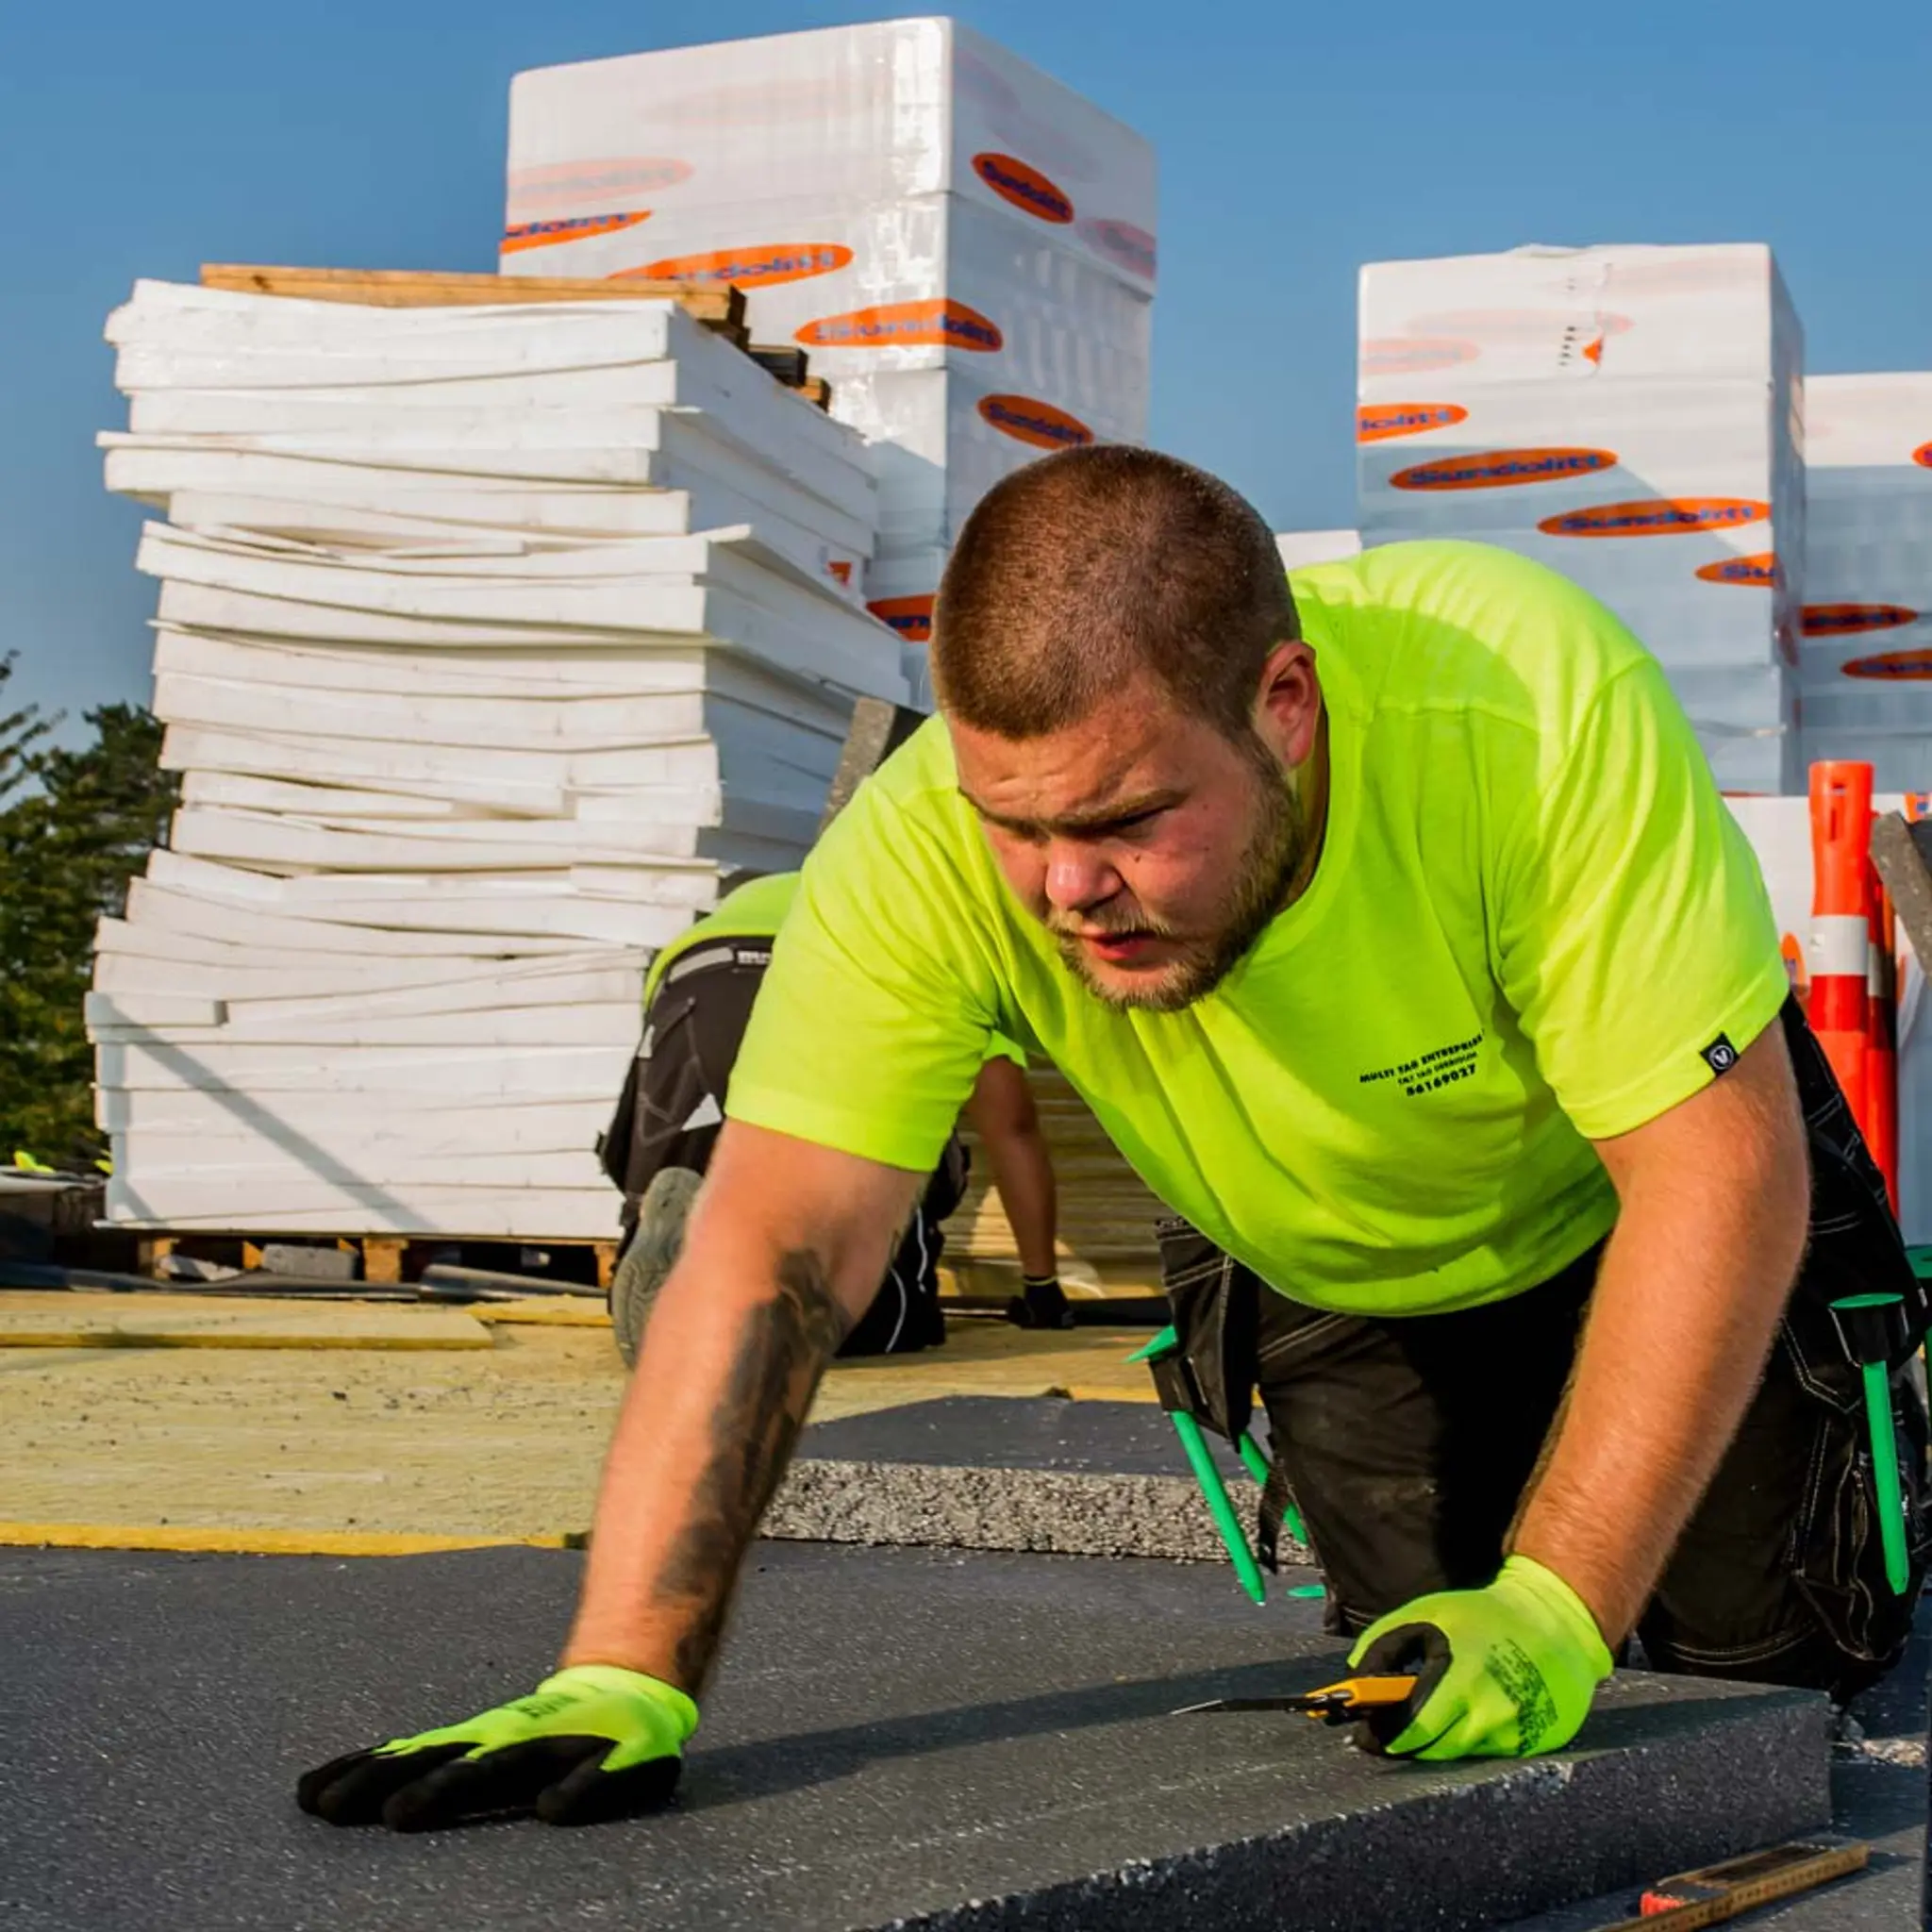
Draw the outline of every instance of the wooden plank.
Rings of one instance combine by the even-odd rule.
[[[797,386],[797,392],[806,400],[821,409],[828,409],[831,396],[830,386],[824,377],[810,377]]]
[[[693,318],[729,335],[743,348],[750,341],[744,329],[744,296],[736,286],[639,279],[530,277],[437,272],[326,269],[276,265],[205,263],[200,275],[202,286],[225,291],[381,307],[413,308],[615,300],[673,299]]]

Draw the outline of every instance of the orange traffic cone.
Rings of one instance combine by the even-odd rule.
[[[1810,982],[1809,1019],[1857,1124],[1864,1129],[1869,1109],[1866,1073],[1869,991],[1871,873],[1868,849],[1874,772],[1869,762],[1833,760],[1815,763],[1810,767],[1809,791],[1814,874],[1813,916],[1809,950]]]

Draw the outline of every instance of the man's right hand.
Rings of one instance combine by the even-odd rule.
[[[341,1757],[301,1777],[296,1793],[301,1809],[339,1825],[377,1824],[401,1832],[429,1830],[492,1815],[532,1812],[546,1824],[579,1824],[632,1816],[662,1806],[675,1788],[681,1766],[681,1749],[698,1724],[697,1706],[684,1692],[656,1677],[609,1665],[585,1664],[561,1670],[541,1683],[534,1693],[458,1724]]]
[[[826,1363],[884,1277],[895,1229],[910,1215],[923,1176],[727,1120],[691,1218],[683,1253],[656,1300],[607,1460],[577,1618],[563,1653],[570,1662],[528,1696],[461,1724],[354,1753],[310,1773],[297,1788],[302,1808],[329,1821],[420,1831],[491,1815],[532,1812],[549,1824],[575,1824],[629,1815],[663,1803],[676,1783],[680,1751],[698,1723],[695,1703],[713,1663],[743,1554],[781,1477]],[[604,1661],[621,1657],[655,1674]]]

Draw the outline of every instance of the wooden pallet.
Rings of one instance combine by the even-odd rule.
[[[470,1240],[452,1236],[346,1235],[334,1238],[334,1247],[360,1257],[360,1281],[374,1285],[394,1285],[416,1280],[437,1253],[454,1246],[500,1248],[523,1246],[588,1251],[593,1262],[597,1287],[608,1290],[616,1265],[617,1241],[552,1240],[518,1242],[498,1236]],[[143,1233],[138,1238],[138,1273],[154,1277],[165,1257],[177,1253],[202,1259],[224,1260],[249,1270],[260,1267],[262,1247],[277,1238],[258,1232],[227,1235],[196,1231],[183,1234]],[[285,1237],[293,1245],[328,1246],[327,1239],[310,1234]]]

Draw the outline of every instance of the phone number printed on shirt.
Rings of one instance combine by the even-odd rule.
[[[1359,1074],[1359,1080],[1364,1086],[1386,1081],[1399,1083],[1406,1097],[1417,1097],[1474,1076],[1477,1069],[1477,1057],[1483,1036],[1479,1033],[1465,1040],[1440,1046],[1411,1059]]]

